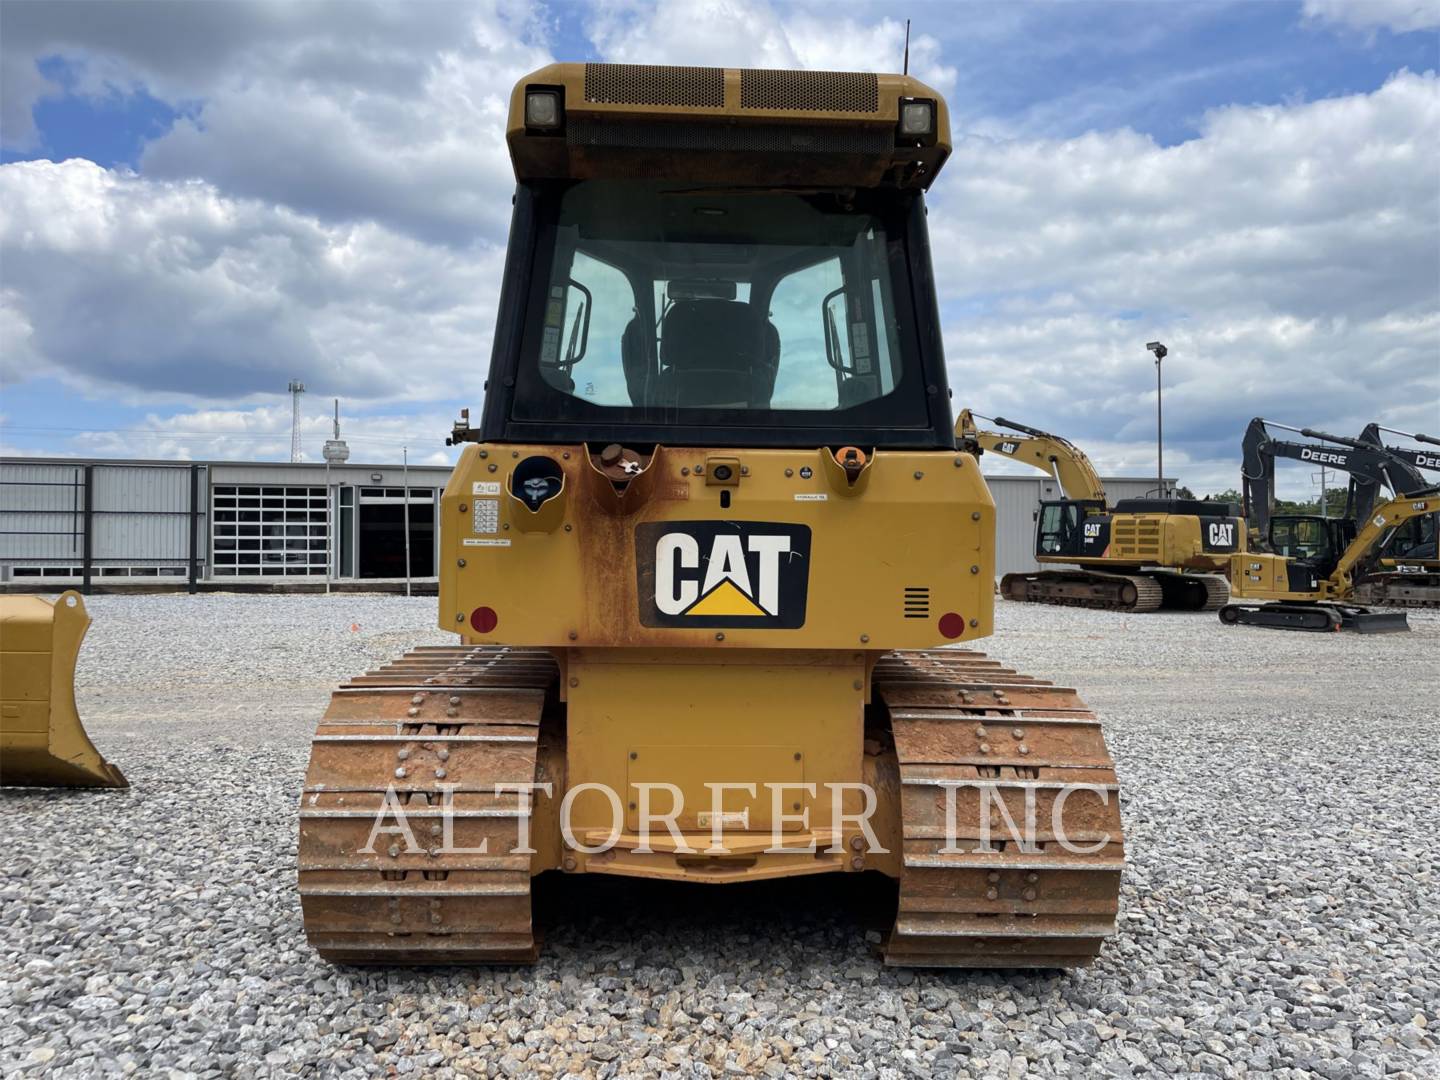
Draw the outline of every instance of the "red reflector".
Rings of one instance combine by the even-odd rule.
[[[481,607],[473,610],[470,620],[473,629],[479,633],[490,633],[495,629],[498,623],[498,614],[490,607]]]
[[[945,638],[952,639],[960,637],[964,633],[965,621],[959,613],[949,612],[940,617],[938,624],[939,631]]]

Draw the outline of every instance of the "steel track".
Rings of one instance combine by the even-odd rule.
[[[531,916],[529,856],[510,854],[530,809],[518,796],[496,797],[494,784],[536,780],[542,718],[555,706],[556,662],[538,649],[424,648],[339,687],[317,731],[300,807],[299,886],[307,938],[320,955],[336,963],[397,965],[531,963],[539,952]],[[904,849],[897,916],[883,951],[886,964],[940,967],[1067,967],[1087,964],[1114,929],[1123,851],[1114,769],[1095,716],[1072,691],[1018,674],[977,652],[931,650],[890,654],[874,670],[874,709],[886,768],[898,776]],[[1037,808],[1036,849],[1022,851],[1006,831],[998,803],[1023,827],[1027,796]],[[411,834],[371,836],[388,791],[404,806]],[[1065,784],[1092,785],[1063,799],[1062,821],[1072,844],[1100,847],[1090,854],[1069,853],[1058,845],[1051,812]],[[443,851],[441,783],[454,785],[452,854]],[[956,854],[944,839],[947,785],[956,792]],[[989,853],[978,852],[981,799],[996,822]],[[460,853],[486,844],[487,854]]]

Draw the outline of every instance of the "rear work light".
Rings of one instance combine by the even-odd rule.
[[[899,135],[902,140],[927,141],[935,135],[936,122],[934,101],[927,99],[911,99],[900,102]]]
[[[536,131],[549,132],[557,131],[563,124],[563,108],[560,90],[551,88],[531,88],[526,90],[525,103],[525,124],[528,129]]]

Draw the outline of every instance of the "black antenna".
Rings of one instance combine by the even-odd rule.
[[[902,74],[908,76],[909,40],[910,34],[910,19],[907,18],[905,26],[904,54],[903,59],[903,69]]]

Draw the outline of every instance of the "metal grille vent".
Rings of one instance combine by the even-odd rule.
[[[877,76],[872,73],[793,71],[761,69],[748,69],[741,72],[741,108],[876,113],[879,109]]]
[[[617,64],[587,64],[585,68],[584,95],[586,101],[611,104],[687,106],[692,107],[724,107],[724,70],[719,68]]]
[[[903,593],[903,613],[905,619],[925,619],[929,617],[930,607],[930,592],[929,587],[905,587]]]
[[[646,123],[607,123],[580,117],[567,122],[566,137],[568,145],[583,147],[605,147],[668,150],[752,152],[803,152],[817,154],[877,154],[893,149],[893,135],[889,130],[872,131],[841,127],[831,128],[781,124],[757,126],[708,124]],[[641,173],[652,167],[644,165]]]

